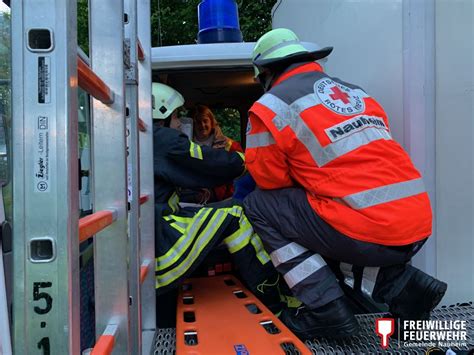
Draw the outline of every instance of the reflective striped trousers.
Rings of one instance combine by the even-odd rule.
[[[157,227],[158,231],[156,238],[155,249],[156,262],[155,267],[156,289],[159,294],[174,288],[194,271],[212,249],[222,243],[226,246],[232,257],[232,261],[237,267],[244,281],[250,289],[254,289],[262,282],[276,273],[268,255],[264,249],[260,238],[254,231],[250,223],[244,214],[242,207],[235,203],[231,203],[227,206],[194,208],[190,207],[184,208],[171,215],[163,216]]]
[[[282,275],[295,297],[311,309],[320,307],[342,296],[343,292],[337,281],[341,281],[373,298],[377,302],[388,303],[399,294],[413,273],[414,267],[405,265],[421,247],[424,241],[401,247],[391,247],[359,241],[339,233],[318,216],[310,206],[304,190],[296,188],[277,190],[256,190],[245,199],[244,204],[245,213],[263,242],[273,264]]]

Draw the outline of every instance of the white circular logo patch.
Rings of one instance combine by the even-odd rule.
[[[329,109],[339,114],[346,115],[351,115],[363,112],[365,109],[365,104],[362,96],[357,91],[334,81],[328,78],[325,78],[318,81],[314,85],[314,91],[319,98],[322,104]]]

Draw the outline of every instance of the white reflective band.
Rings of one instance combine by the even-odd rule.
[[[178,96],[178,92],[175,91],[172,95],[167,101],[167,104],[169,107]]]
[[[321,103],[320,99],[314,93],[310,93],[296,100],[290,104],[291,109],[295,111],[299,115],[304,111],[309,108],[317,105]]]
[[[284,263],[302,254],[308,250],[304,247],[296,243],[292,242],[278,249],[273,251],[270,255],[273,265],[276,267],[283,263]]]
[[[340,265],[340,269],[344,276],[344,280],[343,280],[345,284],[352,288],[354,288],[354,276],[352,270],[352,265],[347,263],[341,262]]]
[[[268,146],[269,146],[276,143],[275,142],[270,132],[263,132],[265,133],[251,134],[247,135],[246,142],[246,148],[256,148]]]
[[[376,128],[368,128],[361,131],[355,133],[345,138],[330,144],[321,149],[325,152],[320,156],[320,164],[317,165],[322,166],[339,157],[362,146],[370,143],[377,140],[383,139],[387,140],[391,140],[392,138],[389,132],[385,130]]]
[[[284,275],[284,278],[290,288],[294,287],[294,286],[322,268],[327,265],[320,255],[314,254],[296,266]]]
[[[271,47],[265,51],[261,53],[259,57],[254,58],[254,60],[261,59],[265,59],[265,57],[269,55],[275,51],[281,48],[296,44],[300,44],[300,41],[298,40],[291,40],[287,41],[281,42]]]
[[[372,295],[376,282],[377,277],[380,269],[380,267],[365,267],[363,272],[363,276],[361,286],[361,291],[370,297],[372,297]]]
[[[322,147],[316,136],[303,119],[299,116],[301,112],[309,108],[320,104],[320,101],[313,92],[300,98],[289,105],[273,94],[265,94],[257,101],[272,110],[276,115],[272,121],[278,130],[282,130],[288,126],[292,129],[298,139],[306,148],[317,165],[321,167],[335,159],[360,147],[380,139],[391,140],[392,138],[390,134],[387,130],[376,128],[368,128],[349,135],[335,142]]]
[[[353,209],[361,209],[388,202],[416,195],[425,192],[425,188],[422,179],[418,177],[418,179],[411,180],[393,184],[387,185],[346,196],[341,199]]]

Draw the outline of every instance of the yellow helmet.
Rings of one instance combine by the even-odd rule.
[[[161,83],[152,83],[153,102],[153,119],[165,119],[172,114],[174,110],[184,104],[184,99],[182,95],[177,91],[169,86]]]
[[[329,55],[333,49],[333,47],[327,47],[310,52],[303,46],[295,33],[289,29],[283,28],[279,28],[270,31],[263,35],[257,42],[253,50],[252,57],[252,61],[254,65],[255,73],[256,78],[260,73],[260,68],[266,67],[270,67],[275,65],[290,64],[293,62],[300,61],[307,59],[310,61],[321,59]]]

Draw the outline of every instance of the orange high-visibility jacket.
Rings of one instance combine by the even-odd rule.
[[[392,246],[405,245],[427,238],[431,234],[432,218],[430,203],[421,176],[402,147],[392,138],[387,117],[382,107],[361,88],[326,75],[317,63],[308,63],[289,70],[280,77],[270,90],[251,107],[247,132],[246,161],[248,169],[261,189],[275,189],[300,186],[306,190],[309,203],[317,214],[339,232],[358,240]]]

